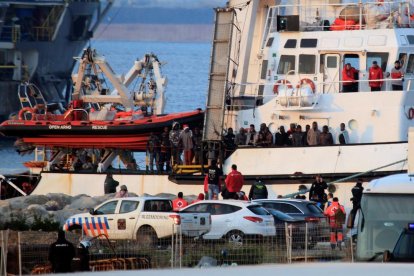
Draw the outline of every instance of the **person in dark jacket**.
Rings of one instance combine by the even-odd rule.
[[[89,262],[90,264],[89,246],[90,248],[91,244],[90,240],[86,239],[83,239],[79,244],[76,250],[77,253],[76,256],[79,260],[79,266],[78,270],[81,271],[90,271]]]
[[[315,178],[315,182],[313,182],[309,192],[309,200],[315,201],[319,203],[322,210],[324,210],[324,206],[327,201],[327,197],[325,191],[328,187],[326,182],[322,179],[321,175],[317,175]]]
[[[111,173],[108,173],[105,180],[104,185],[104,190],[105,194],[114,193],[116,193],[116,188],[119,184],[119,182],[113,179],[113,177]]]
[[[267,199],[268,195],[268,192],[266,186],[263,181],[259,178],[257,178],[255,182],[251,187],[248,198],[249,200],[260,199]]]
[[[210,200],[213,199],[214,195],[218,196],[221,191],[221,181],[222,171],[217,165],[217,160],[212,160],[211,163],[210,167],[208,168],[208,172],[206,176],[206,180],[208,185],[207,188],[208,199]]]
[[[58,234],[58,238],[56,242],[52,243],[49,249],[49,260],[52,265],[52,271],[55,273],[63,273],[72,272],[71,262],[75,255],[75,249],[72,243],[66,240],[65,236],[65,232],[63,230],[59,230]]]
[[[362,180],[360,179],[359,178],[356,184],[352,189],[351,191],[353,196],[351,199],[353,206],[352,210],[351,211],[351,228],[353,228],[355,219],[358,209],[360,209],[361,205],[361,201],[364,188],[362,186]]]

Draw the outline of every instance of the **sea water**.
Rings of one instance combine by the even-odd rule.
[[[154,53],[162,64],[162,73],[167,79],[165,113],[179,112],[193,110],[201,107],[204,111],[208,86],[208,75],[210,63],[211,43],[178,43],[122,41],[92,41],[90,46],[98,51],[98,53],[104,55],[111,67],[117,75],[126,74],[133,65],[135,60],[143,58],[146,53]],[[0,174],[11,174],[21,172],[25,170],[22,162],[34,160],[34,154],[29,154],[21,157],[14,149],[12,140],[0,140]],[[137,90],[139,83],[130,85],[132,89],[135,84]]]

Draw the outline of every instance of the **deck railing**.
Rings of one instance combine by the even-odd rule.
[[[277,16],[299,15],[299,19],[300,31],[342,30],[379,29],[406,27],[414,27],[414,6],[410,4],[410,1],[404,1],[362,2],[361,0],[354,3],[328,4],[316,4],[312,2],[310,5],[290,4],[274,6],[269,9],[267,24],[267,29],[271,32],[277,32]]]

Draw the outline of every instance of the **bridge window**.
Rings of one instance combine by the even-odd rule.
[[[302,74],[314,74],[315,72],[315,66],[316,56],[314,55],[307,55],[301,54],[303,55],[299,55],[299,73]]]
[[[271,47],[273,43],[274,39],[274,37],[270,37],[267,42],[266,45],[266,47]]]
[[[293,55],[282,55],[280,59],[280,60],[277,73],[280,74],[286,74],[290,71],[295,71],[295,56]]]
[[[409,43],[410,44],[414,44],[414,35],[407,35],[407,39]]]
[[[414,54],[410,54],[409,57],[406,70],[406,73],[414,73]]]
[[[385,71],[387,66],[389,53],[377,52],[368,52],[367,55],[367,61],[366,68],[370,68],[372,66],[372,62],[376,60],[379,66],[380,64],[382,71]]]
[[[316,48],[317,44],[317,39],[301,39],[300,46],[302,48]]]
[[[297,42],[297,40],[295,39],[288,39],[285,44],[284,47],[285,48],[296,48]]]

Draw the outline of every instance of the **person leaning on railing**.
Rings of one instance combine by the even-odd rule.
[[[397,91],[402,91],[403,89],[403,81],[404,76],[402,68],[399,60],[396,60],[394,64],[394,66],[391,70],[391,77],[392,81],[391,82],[392,86],[392,90]]]

